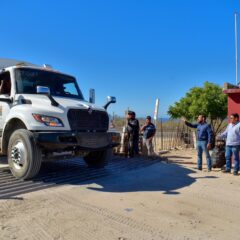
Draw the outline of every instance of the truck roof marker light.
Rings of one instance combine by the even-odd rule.
[[[43,64],[44,69],[45,68],[52,69],[54,68],[49,64]]]
[[[28,65],[24,62],[20,62],[16,63],[16,66],[26,66]]]

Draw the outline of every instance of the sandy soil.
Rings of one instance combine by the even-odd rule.
[[[0,240],[16,239],[31,240],[43,239],[45,240],[52,239],[80,240],[85,239],[105,240],[174,239],[240,239],[240,176],[226,175],[217,170],[207,173],[205,164],[203,171],[196,171],[196,152],[192,150],[171,151],[163,156],[168,158],[168,163],[162,162],[155,164],[143,169],[139,169],[121,174],[99,179],[79,185],[67,185],[26,194],[14,199],[0,200]]]

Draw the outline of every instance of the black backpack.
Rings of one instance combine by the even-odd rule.
[[[221,168],[226,164],[225,151],[225,141],[221,140],[218,140],[216,143],[216,145],[213,150],[211,154],[212,166],[214,168]]]

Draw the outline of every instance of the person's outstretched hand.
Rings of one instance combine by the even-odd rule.
[[[186,122],[187,121],[185,117],[181,117],[181,121]]]

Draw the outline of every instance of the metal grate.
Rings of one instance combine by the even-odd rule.
[[[72,130],[85,131],[100,131],[98,132],[106,131],[108,130],[109,120],[108,114],[106,112],[93,110],[90,113],[88,110],[80,109],[70,109],[68,112],[68,119],[70,126]]]
[[[160,162],[160,160],[151,160],[143,158],[138,157],[138,158],[127,159],[120,157],[114,157],[109,163],[109,165],[102,169],[96,169],[87,167],[82,159],[75,158],[67,160],[63,160],[50,162],[43,162],[40,172],[33,180],[25,181],[14,178],[10,172],[9,167],[0,168],[0,199],[18,199],[18,195],[58,186],[60,185],[67,184],[78,185],[87,181],[91,181],[96,182],[96,179],[108,176],[115,176],[125,174],[130,171],[147,167]]]

